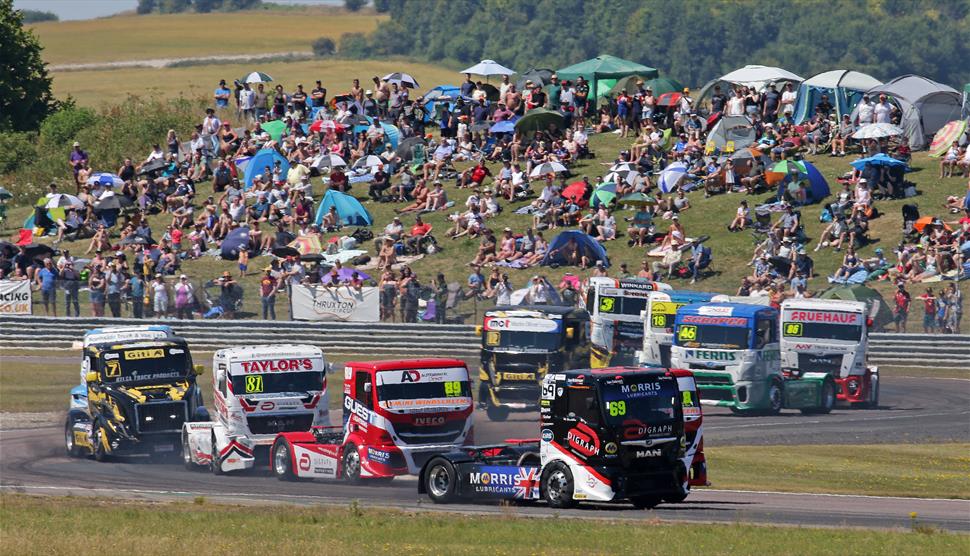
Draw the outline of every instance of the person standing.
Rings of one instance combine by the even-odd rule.
[[[911,295],[906,291],[904,283],[897,284],[897,290],[894,295],[894,310],[893,308],[895,329],[897,333],[906,333],[907,319],[911,301]]]
[[[273,276],[271,267],[264,268],[264,274],[260,281],[260,294],[262,310],[262,316],[263,320],[276,320],[275,306],[277,289],[278,285],[275,277]]]
[[[153,298],[153,310],[155,318],[162,318],[166,316],[168,311],[168,304],[169,298],[167,286],[163,278],[162,274],[158,273],[151,285],[151,290]]]
[[[404,310],[403,321],[407,323],[412,323],[416,322],[419,302],[420,286],[417,277],[413,277],[406,285],[403,295],[404,299]]]
[[[231,94],[232,96],[232,91],[227,86],[225,79],[221,79],[218,86],[214,92],[214,99],[215,105],[219,108],[224,108],[228,107]]]
[[[74,316],[79,318],[79,302],[80,274],[75,270],[73,260],[68,260],[64,262],[64,267],[60,274],[60,281],[65,293],[65,316],[71,316],[71,306],[73,303],[74,309]]]
[[[927,288],[924,294],[918,297],[924,303],[924,314],[923,325],[924,333],[934,333],[936,328],[937,312],[937,299],[933,292],[932,288]]]
[[[192,320],[192,308],[194,297],[194,288],[186,275],[182,274],[174,287],[175,300],[176,318]]]
[[[51,316],[51,309],[54,311],[52,316],[57,317],[56,306],[56,286],[59,274],[50,258],[44,258],[43,266],[36,274],[35,279],[35,283],[39,285],[45,310],[45,315]]]
[[[892,105],[888,102],[886,94],[880,94],[878,103],[873,107],[873,117],[875,123],[891,123]]]
[[[89,278],[88,284],[93,316],[98,317],[104,316],[105,290],[106,285],[103,273],[100,266],[95,266],[92,271]]]
[[[143,318],[145,297],[145,283],[140,270],[136,267],[136,271],[127,281],[125,285],[125,289],[128,293],[131,299],[132,309],[132,314],[133,318],[139,319]]]
[[[239,93],[239,105],[242,117],[247,120],[253,120],[256,116],[255,112],[256,100],[256,92],[252,90],[250,83],[244,83],[243,88]]]
[[[446,310],[448,294],[448,290],[445,277],[442,273],[438,273],[433,283],[435,304],[435,320],[436,324],[446,324]]]
[[[126,286],[127,278],[118,264],[112,263],[105,277],[106,298],[112,317],[119,318],[121,315],[121,299],[122,291]]]

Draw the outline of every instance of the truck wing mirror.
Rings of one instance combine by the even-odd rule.
[[[372,385],[369,381],[363,385],[363,388],[364,392],[368,394],[372,392]]]
[[[91,382],[97,382],[98,380],[98,373],[94,371],[90,371],[85,374],[85,381],[90,383]]]
[[[475,328],[475,332],[476,336],[481,336],[483,331],[483,327],[481,325],[477,325]]]
[[[195,364],[192,368],[195,375],[200,375],[204,374],[205,370],[205,369],[204,365],[200,364]]]
[[[325,366],[325,373],[328,374],[332,374],[335,370],[335,368],[332,362],[328,362]]]

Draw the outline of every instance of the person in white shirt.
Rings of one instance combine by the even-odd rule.
[[[210,147],[213,153],[219,152],[219,140],[218,133],[222,125],[222,124],[219,118],[215,116],[214,109],[208,108],[206,111],[207,114],[202,123],[203,128],[202,133],[203,138],[210,143]]]
[[[499,98],[503,99],[508,91],[511,85],[508,75],[502,75],[502,82],[499,88]]]
[[[874,121],[877,123],[890,123],[892,108],[891,104],[887,100],[886,94],[881,94],[879,98],[879,103],[876,104],[874,108]]]
[[[858,105],[857,109],[857,119],[856,124],[860,126],[868,124],[873,122],[874,106],[871,102],[868,94],[866,94]]]
[[[255,115],[255,91],[252,90],[249,83],[245,83],[242,90],[239,93],[239,106],[243,117],[250,120],[254,119]]]
[[[797,94],[793,89],[793,85],[787,82],[781,96],[781,113],[789,118],[793,115],[795,102],[796,102]]]
[[[537,275],[532,278],[528,293],[531,303],[535,305],[544,305],[548,303],[548,293],[544,281]]]
[[[744,114],[743,98],[737,90],[735,90],[732,96],[727,101],[726,115],[731,116],[740,116]]]

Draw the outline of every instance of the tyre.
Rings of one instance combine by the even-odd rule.
[[[187,433],[183,433],[182,438],[181,455],[182,453],[182,463],[186,470],[193,471],[197,471],[200,466],[193,461]]]
[[[428,467],[425,474],[425,490],[430,498],[434,503],[441,504],[450,503],[454,501],[456,497],[455,493],[456,489],[457,474],[452,464],[448,461],[442,458],[436,458]]]
[[[572,508],[577,504],[573,497],[574,491],[574,480],[571,472],[567,466],[561,462],[556,462],[549,465],[542,476],[541,485],[543,496],[550,507],[562,509]]]
[[[775,415],[779,414],[783,406],[784,401],[783,392],[783,388],[781,382],[777,380],[772,380],[767,393],[767,400],[768,404],[764,411],[765,414],[770,415]]]
[[[835,386],[834,382],[830,378],[826,378],[823,383],[820,395],[820,406],[816,407],[800,409],[803,414],[827,414],[831,412],[835,404],[836,399]]]
[[[93,448],[93,455],[95,460],[99,462],[107,461],[109,456],[104,447],[104,439],[106,435],[104,428],[100,426],[96,426],[94,437],[92,440],[94,445]]]
[[[870,377],[870,392],[869,399],[866,406],[871,409],[877,409],[879,406],[879,385],[880,383],[878,374],[872,374]]]
[[[640,496],[635,496],[630,498],[630,502],[638,509],[651,509],[660,504],[662,500],[661,497],[654,495],[644,495]]]
[[[509,408],[505,406],[495,406],[489,401],[486,405],[486,413],[490,421],[501,422],[507,420],[510,412]]]
[[[210,469],[213,475],[220,476],[225,474],[221,467],[221,462],[217,446],[215,433],[213,432],[210,438],[210,447],[212,456],[210,460]]]
[[[689,480],[689,475],[681,465],[679,475],[680,479],[678,484],[676,486],[676,491],[662,496],[662,501],[670,503],[679,503],[684,501],[689,495],[691,491]]]
[[[356,484],[360,482],[361,468],[361,460],[356,444],[350,443],[345,447],[342,459],[342,475],[344,479],[351,483]]]
[[[277,439],[273,445],[271,451],[271,464],[274,475],[280,480],[285,481],[292,481],[297,478],[292,467],[292,457],[290,448],[286,441],[282,439]]]
[[[65,425],[65,446],[67,457],[77,458],[83,455],[82,449],[75,444],[74,426],[75,421],[69,417]]]

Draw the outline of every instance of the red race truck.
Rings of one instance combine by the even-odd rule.
[[[272,472],[281,480],[304,478],[339,478],[351,481],[383,479],[390,480],[399,475],[414,474],[434,455],[451,451],[472,441],[473,435],[472,413],[473,407],[468,370],[464,362],[456,359],[421,359],[362,362],[348,362],[345,366],[342,427],[315,427],[309,432],[278,433],[271,450]]]

